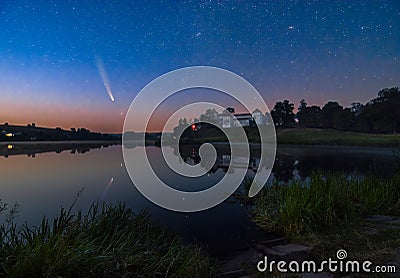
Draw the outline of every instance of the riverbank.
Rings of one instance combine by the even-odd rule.
[[[276,184],[265,188],[256,198],[253,219],[260,227],[266,230],[280,231],[287,236],[295,236],[325,227],[333,226],[338,224],[355,222],[363,217],[374,214],[400,215],[400,176],[396,175],[385,180],[371,177],[359,178],[343,175],[318,173],[312,175],[308,182],[294,181],[284,184]]]
[[[400,147],[400,135],[386,134],[374,134],[327,129],[305,128],[292,128],[280,129],[280,128],[276,130],[276,138],[278,144],[298,145],[328,145],[351,146],[364,146],[387,147]],[[227,138],[215,130],[203,130],[189,136],[181,138],[181,143],[201,143],[205,141],[212,142],[227,142]],[[256,127],[246,127],[245,131],[250,143],[255,143],[259,142],[259,134]]]
[[[184,244],[175,236],[151,221],[149,215],[145,213],[135,214],[129,209],[122,205],[92,205],[87,213],[78,212],[74,213],[70,210],[62,209],[54,220],[44,219],[39,227],[31,227],[23,226],[20,230],[12,221],[12,217],[0,226],[0,276],[19,277],[122,277],[208,277],[213,276],[216,270],[214,261],[206,257],[198,247]],[[0,212],[5,210],[2,205]]]
[[[258,273],[255,264],[266,256],[271,260],[313,260],[318,263],[329,258],[337,259],[337,250],[345,250],[348,261],[371,261],[374,266],[379,265],[391,266],[390,270],[394,271],[394,267],[400,270],[400,179],[399,174],[382,180],[370,177],[361,179],[344,175],[318,173],[311,176],[309,181],[294,181],[284,184],[276,184],[265,188],[253,200],[252,218],[259,227],[267,233],[276,233],[276,240],[258,243],[238,261],[239,256],[227,264],[235,262],[236,270],[243,274],[254,275]],[[331,272],[322,277],[334,277]]]
[[[151,276],[186,277],[212,277],[216,275],[223,277],[240,277],[244,275],[256,276],[260,274],[256,268],[257,263],[267,255],[269,259],[298,260],[312,259],[317,262],[335,257],[338,249],[347,250],[349,260],[368,260],[381,265],[396,265],[399,261],[396,257],[396,253],[400,248],[400,179],[397,175],[386,179],[367,178],[363,179],[331,174],[318,173],[313,175],[309,180],[275,184],[265,188],[253,199],[242,196],[241,202],[253,205],[250,216],[271,240],[251,243],[249,249],[240,252],[227,261],[217,261],[209,257],[198,246],[185,244],[178,238],[153,222],[147,213],[136,214],[122,205],[100,207],[95,205],[85,213],[62,209],[54,221],[45,218],[38,228],[24,227],[20,230],[6,222],[0,227],[0,275],[17,276],[33,275],[40,276],[62,276],[69,277],[79,272],[84,276],[124,276],[147,277]],[[243,189],[246,189],[251,180],[247,179]]]
[[[332,145],[355,146],[368,146],[391,147],[396,147],[400,146],[400,135],[386,134],[373,134],[354,132],[325,129],[301,128],[293,128],[291,129],[277,129],[276,133],[277,135],[277,140],[279,144],[306,145]]]

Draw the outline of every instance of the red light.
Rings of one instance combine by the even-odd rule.
[[[191,128],[193,131],[196,130],[196,126],[197,125],[193,124],[192,123]]]

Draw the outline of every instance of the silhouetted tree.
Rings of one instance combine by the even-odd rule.
[[[200,116],[200,121],[207,121],[215,123],[218,123],[218,112],[214,109],[207,109],[205,113]]]
[[[281,127],[285,127],[285,128],[289,127],[293,127],[295,123],[295,115],[293,112],[294,108],[294,104],[289,102],[288,100],[284,100],[283,102],[277,102],[274,107],[275,108],[271,111],[271,115],[273,119],[276,126]]]
[[[365,106],[358,102],[355,102],[351,104],[351,112],[355,113],[354,114],[354,116],[358,117],[362,111],[362,110]]]
[[[383,89],[378,93],[378,97],[368,102],[360,115],[360,124],[363,129],[367,131],[382,132],[391,132],[396,135],[398,127],[400,123],[400,91],[398,87],[394,87],[392,88],[387,88]]]
[[[316,128],[321,126],[320,120],[321,108],[318,106],[314,106],[308,107],[307,104],[303,98],[300,102],[300,104],[296,117],[298,120],[299,126],[303,127],[307,127]]]
[[[300,112],[306,108],[307,107],[307,103],[306,103],[305,99],[301,99],[300,101],[300,105],[298,109],[299,113]]]
[[[343,107],[337,102],[330,101],[322,107],[320,119],[321,121],[321,126],[324,128],[334,128],[334,119],[337,115],[343,111]]]
[[[346,108],[344,109],[335,113],[333,120],[333,128],[340,130],[350,130],[354,128],[355,119],[355,115],[351,110],[350,108]]]

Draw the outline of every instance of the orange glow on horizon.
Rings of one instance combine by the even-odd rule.
[[[30,123],[35,123],[37,127],[61,128],[67,130],[71,128],[86,128],[94,132],[111,133],[122,133],[126,113],[128,108],[123,109],[105,104],[100,107],[84,107],[78,104],[74,106],[41,104],[37,104],[6,101],[1,103],[0,116],[0,124],[7,122],[11,125],[26,125]],[[155,111],[148,124],[147,132],[158,132],[162,131],[167,119],[181,106],[175,99],[165,106]],[[309,106],[314,105],[319,105],[322,107],[327,101],[322,96],[319,102],[317,98],[311,98],[305,100]],[[193,119],[200,116],[204,111],[193,111],[193,115],[188,115],[187,119]],[[283,101],[285,97],[274,100],[270,99],[268,104],[271,111],[276,101]],[[299,100],[293,100],[289,98],[290,102],[294,103],[296,113],[301,98],[299,96]],[[241,108],[234,105],[236,112],[242,112]],[[341,105],[346,106],[346,104],[339,101]],[[142,132],[142,130],[132,130],[136,132]],[[7,138],[13,135],[6,134]]]
[[[37,127],[47,127],[52,128],[59,127],[68,131],[71,128],[86,128],[94,132],[111,133],[121,133],[123,125],[124,117],[125,113],[115,109],[108,109],[107,107],[97,108],[90,107],[83,109],[79,107],[67,107],[62,105],[56,106],[49,106],[45,105],[37,106],[33,106],[29,104],[21,103],[2,103],[0,111],[0,124],[7,122],[11,125],[26,125],[30,123],[35,123]]]

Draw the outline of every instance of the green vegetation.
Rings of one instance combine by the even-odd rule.
[[[194,131],[190,129],[186,129],[183,133],[181,138],[181,142],[188,143],[201,143],[206,141],[211,142],[228,142],[228,139],[224,133],[218,128],[214,126],[203,124],[201,129]],[[260,138],[259,133],[257,127],[243,127],[249,141],[252,142],[259,142]],[[242,129],[237,127],[229,129],[232,138],[241,138]]]
[[[51,222],[45,217],[39,227],[32,228],[25,225],[19,230],[10,218],[0,228],[0,276],[21,277],[33,276],[38,277],[121,277],[208,277],[214,275],[214,262],[204,256],[198,247],[185,245],[178,239],[150,221],[149,216],[145,213],[136,214],[122,205],[102,205],[92,205],[86,214],[81,212],[74,213],[70,210],[62,209],[58,216]],[[3,205],[0,211],[6,209]]]
[[[400,135],[388,134],[374,134],[346,131],[342,131],[330,129],[304,128],[280,128],[276,130],[277,142],[279,144],[306,145],[331,145],[354,146],[376,146],[385,147],[400,146]],[[190,131],[181,138],[181,142],[186,143],[201,143],[206,141],[211,142],[227,142],[227,138],[223,135],[216,129],[209,129],[192,134]],[[245,131],[249,141],[255,143],[259,142],[259,135],[257,127],[246,127]],[[234,133],[234,128],[232,130]]]
[[[16,125],[12,125],[5,123],[0,125],[0,141],[7,142],[27,142],[31,141],[35,142],[46,141],[109,141],[120,140],[119,136],[108,134],[104,134],[97,132],[92,132],[85,128],[77,128],[79,129],[72,128],[69,130],[64,130],[59,127],[55,128],[51,128],[39,127],[34,124],[36,123],[29,124],[26,126]]]
[[[339,130],[365,132],[372,133],[391,133],[396,134],[400,123],[400,87],[393,87],[380,90],[377,97],[371,100],[364,105],[360,103],[352,103],[352,106],[345,108],[335,101],[330,101],[321,108],[317,105],[309,106],[303,98],[300,102],[296,115],[294,112],[294,104],[286,100],[277,102],[271,112],[274,123],[276,127],[288,128],[292,127],[321,128],[326,128]],[[294,120],[297,119],[297,124]]]
[[[335,257],[335,252],[339,249],[345,249],[351,259],[361,261],[368,260],[378,264],[386,264],[393,261],[397,254],[397,249],[400,243],[400,179],[398,175],[386,180],[379,180],[374,178],[356,179],[341,175],[315,173],[307,183],[296,181],[285,184],[275,184],[264,189],[256,198],[253,211],[253,218],[256,224],[266,231],[273,231],[285,235],[289,241],[302,244],[311,247],[311,255],[316,261],[320,261]],[[371,215],[391,215],[377,217],[395,219],[377,223]]]
[[[329,129],[299,128],[293,129],[294,128],[288,129],[277,129],[277,141],[279,144],[312,145],[335,145],[358,146],[400,146],[400,135],[386,134],[372,134],[355,132],[345,131],[341,131]]]
[[[268,187],[256,197],[253,220],[262,228],[268,231],[279,231],[290,237],[341,224],[354,223],[369,215],[377,214],[400,215],[400,178],[397,176],[384,181],[373,178],[358,179],[330,174],[314,174],[307,185],[298,181],[294,181],[287,184],[276,184]]]
[[[331,129],[341,131],[348,131],[379,134],[396,134],[400,125],[400,87],[393,87],[380,90],[377,97],[372,99],[365,104],[357,103],[352,103],[351,107],[344,107],[336,101],[329,101],[322,107],[315,105],[309,106],[303,98],[295,114],[295,105],[288,100],[280,101],[276,102],[271,112],[261,116],[264,120],[262,127],[265,123],[272,124],[277,128],[314,128]],[[221,120],[216,110],[208,109],[205,114],[201,114],[200,119],[195,118],[193,122],[184,118],[179,120],[179,125],[173,129],[176,135],[183,129],[188,127],[188,123],[195,124],[207,121],[219,126]],[[206,136],[196,132],[186,132],[185,137],[197,137],[192,135]],[[215,137],[215,132],[211,130],[205,123],[201,123],[207,128],[208,136]],[[222,114],[226,111],[233,114],[235,109],[228,107]],[[255,125],[255,119],[248,124],[250,128]],[[250,140],[255,138],[250,136]]]
[[[391,225],[383,224],[382,227],[372,234],[368,229],[370,226],[375,227],[374,223],[364,220],[356,223],[352,223],[345,225],[334,226],[314,233],[310,233],[297,238],[295,240],[312,248],[312,253],[317,261],[325,260],[330,257],[335,258],[335,252],[339,249],[345,249],[348,253],[348,258],[352,260],[365,261],[371,261],[377,264],[386,265],[393,261],[397,254],[397,249],[400,245],[400,226],[395,224]],[[370,273],[365,273],[364,277],[369,277]],[[383,275],[375,277],[388,277],[384,273]]]
[[[294,111],[294,104],[289,102],[288,100],[283,100],[285,101],[280,101],[276,102],[272,111],[271,110],[271,115],[273,120],[276,127],[294,127],[295,125],[295,120],[296,114],[292,111]]]

